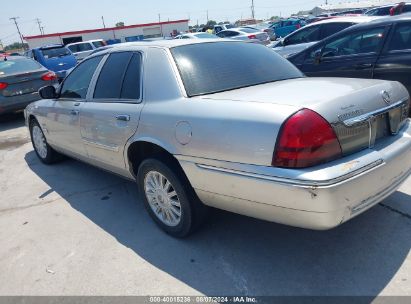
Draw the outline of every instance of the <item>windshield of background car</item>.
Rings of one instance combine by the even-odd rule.
[[[238,42],[221,42],[217,43],[208,43],[185,45],[172,48],[171,52],[175,60],[188,96],[194,96],[219,92],[245,87],[288,79],[303,77],[303,74],[294,66],[271,49],[264,46],[255,44]]]
[[[51,58],[59,57],[63,57],[69,55],[71,55],[70,51],[67,48],[63,47],[58,47],[54,48],[49,48],[41,50],[41,51],[43,55],[46,59]]]
[[[9,75],[27,72],[41,69],[43,67],[38,63],[30,59],[17,59],[15,60],[8,58],[7,62],[2,59],[0,59],[0,77]]]
[[[259,32],[259,30],[250,28],[239,28],[240,31],[247,33],[254,33]]]

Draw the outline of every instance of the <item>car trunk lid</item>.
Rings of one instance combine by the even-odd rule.
[[[0,82],[4,82],[8,84],[8,85],[5,89],[0,91],[1,94],[5,97],[10,97],[28,94],[30,94],[38,91],[38,89],[49,84],[49,81],[44,81],[41,77],[47,73],[47,70],[43,69],[22,73],[8,75],[4,77],[0,77]]]
[[[392,82],[377,80],[338,78],[299,78],[281,81],[202,96],[202,98],[217,99],[228,99],[243,102],[257,102],[296,106],[299,109],[307,108],[316,112],[326,119],[332,126],[339,140],[344,156],[368,147],[373,147],[375,142],[389,136],[397,134],[399,130],[405,123],[408,116],[409,106],[409,95],[405,88],[397,82]]]

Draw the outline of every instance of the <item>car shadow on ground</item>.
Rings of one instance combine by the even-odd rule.
[[[24,126],[25,122],[24,120],[24,116],[23,112],[16,112],[18,113],[13,113],[0,115],[0,132],[5,131],[12,129],[18,128]]]
[[[25,158],[31,170],[50,186],[51,190],[41,195],[46,196],[51,191],[55,191],[65,199],[71,206],[148,262],[195,289],[207,295],[354,295],[376,296],[387,286],[406,259],[411,247],[411,222],[402,215],[379,206],[338,228],[328,231],[310,231],[266,222],[216,210],[202,229],[190,237],[182,240],[172,238],[160,231],[150,219],[138,197],[135,184],[77,161],[69,160],[49,167],[40,163],[33,152],[29,152]],[[405,193],[403,198],[411,203],[411,197]]]

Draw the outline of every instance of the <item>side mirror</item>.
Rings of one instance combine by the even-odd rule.
[[[53,99],[58,98],[58,93],[57,95],[56,88],[53,86],[46,86],[39,89],[39,94],[42,99]]]
[[[315,64],[320,64],[321,62],[322,57],[321,54],[321,50],[319,50],[315,52],[314,56],[314,60]]]

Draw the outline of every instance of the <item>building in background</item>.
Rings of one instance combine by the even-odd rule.
[[[109,28],[103,28],[87,30],[67,32],[49,34],[34,36],[28,36],[24,37],[30,48],[35,48],[52,44],[63,44],[65,45],[71,43],[97,39],[102,39],[110,43],[128,42],[141,40],[145,38],[167,37],[182,32],[187,32],[189,28],[188,24],[189,20],[178,20],[174,21],[161,22],[145,24],[140,24]]]

